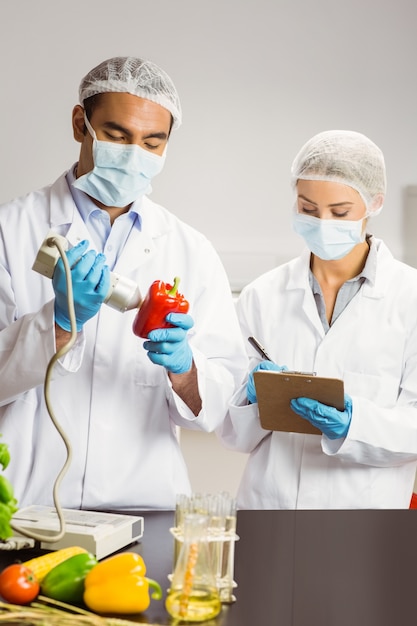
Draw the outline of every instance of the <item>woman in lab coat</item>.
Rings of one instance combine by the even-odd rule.
[[[366,234],[367,221],[381,210],[385,192],[385,169],[383,155],[377,146],[362,134],[348,131],[326,131],[315,136],[302,147],[292,166],[292,181],[296,197],[293,218],[294,230],[303,237],[308,249],[299,257],[261,276],[243,290],[237,305],[243,337],[255,336],[272,360],[259,362],[262,357],[248,344],[251,359],[247,381],[233,397],[227,419],[218,431],[227,447],[250,453],[237,496],[240,508],[301,509],[388,508],[408,508],[413,488],[417,462],[417,270],[395,260],[383,241]],[[285,368],[344,380],[345,408],[342,412],[307,398],[292,399],[291,406],[294,411],[321,431],[321,435],[263,430],[260,424],[253,375],[259,369],[281,370]]]
[[[68,240],[78,334],[74,346],[54,365],[49,392],[51,408],[72,449],[71,462],[58,491],[60,505],[69,508],[127,510],[152,508],[174,509],[177,494],[190,492],[190,482],[177,437],[177,427],[212,431],[223,420],[230,397],[243,378],[247,359],[226,274],[215,250],[205,237],[148,198],[150,180],[161,168],[170,131],[181,123],[181,111],[176,91],[170,79],[156,64],[131,57],[116,57],[96,66],[80,83],[80,102],[73,110],[74,137],[81,145],[79,161],[51,185],[0,207],[0,432],[10,449],[11,461],[7,471],[20,507],[32,504],[52,505],[53,485],[66,459],[66,448],[48,413],[44,396],[45,372],[57,348],[67,343],[70,333],[65,274],[60,259],[51,280],[31,268],[50,229]],[[122,313],[103,303],[108,292],[110,269],[138,286],[144,297],[153,281],[172,283],[175,276],[181,277],[180,291],[190,304],[189,314],[177,314],[171,321],[175,328],[155,330],[145,341],[131,331],[137,309]]]

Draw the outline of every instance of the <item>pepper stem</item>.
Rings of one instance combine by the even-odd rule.
[[[173,286],[171,288],[167,293],[167,295],[174,296],[175,296],[177,292],[180,279],[179,277],[175,277],[174,280]]]
[[[146,578],[147,583],[148,582],[149,586],[153,591],[151,595],[152,598],[158,600],[162,599],[162,589],[158,582],[154,580],[147,577]]]

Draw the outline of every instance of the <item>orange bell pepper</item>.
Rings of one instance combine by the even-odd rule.
[[[131,552],[125,552],[108,557],[100,562],[90,570],[85,579],[84,601],[88,608],[97,613],[129,614],[140,613],[146,610],[150,604],[149,588],[153,589],[152,598],[160,600],[162,596],[162,589],[156,581],[145,577],[146,567],[141,555]]]

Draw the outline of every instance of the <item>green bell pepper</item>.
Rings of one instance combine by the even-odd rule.
[[[41,583],[41,593],[49,598],[70,604],[82,604],[83,600],[85,578],[88,573],[98,562],[93,554],[86,552],[72,556],[56,566],[45,576]]]
[[[17,502],[13,492],[13,487],[9,481],[4,475],[0,475],[0,540],[5,540],[13,535],[13,530],[10,524],[13,515],[18,509]],[[0,466],[5,470],[10,461],[10,452],[7,444],[0,442]]]

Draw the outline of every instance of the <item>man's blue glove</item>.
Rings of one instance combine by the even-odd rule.
[[[280,366],[270,361],[262,361],[253,369],[249,375],[247,386],[247,398],[250,404],[253,404],[257,402],[256,392],[253,375],[256,371],[263,370],[277,371],[279,372],[288,370],[287,366]]]
[[[193,327],[194,322],[191,316],[187,314],[177,313],[169,313],[165,319],[176,327],[172,328],[156,329],[149,332],[148,339],[143,345],[148,352],[148,356],[153,363],[164,367],[169,371],[175,374],[180,374],[188,372],[192,368],[193,355],[187,339],[187,331]]]
[[[349,429],[352,416],[352,399],[346,393],[344,398],[345,404],[345,408],[343,412],[315,400],[303,397],[291,400],[290,405],[293,410],[302,417],[306,419],[325,434],[328,438],[332,440],[345,437]]]
[[[85,322],[96,314],[107,295],[110,288],[110,270],[105,264],[105,255],[97,254],[92,250],[86,252],[89,242],[84,240],[66,252],[67,257],[71,272],[73,294],[77,331],[81,330]],[[61,257],[55,268],[52,280],[53,287],[55,292],[55,321],[63,329],[70,332],[71,326],[69,317],[65,268]]]

